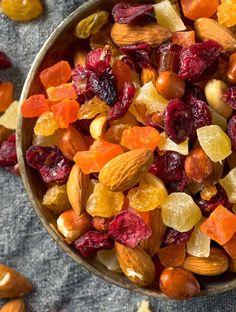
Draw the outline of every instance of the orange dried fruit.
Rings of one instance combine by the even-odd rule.
[[[134,127],[124,130],[122,136],[121,144],[131,150],[142,148],[145,148],[154,151],[157,146],[159,138],[159,132],[155,129],[154,128],[149,126],[143,127],[134,126]]]
[[[73,83],[64,83],[66,84],[62,84],[56,87],[51,87],[46,90],[48,97],[49,100],[52,101],[58,101],[66,99],[77,99],[77,94],[72,84]]]
[[[213,240],[214,240],[221,245],[223,245],[227,243],[233,236],[236,232],[236,216],[223,206],[219,205],[211,214],[201,225],[200,227],[201,231],[207,235]]]
[[[184,16],[192,20],[195,20],[202,17],[209,17],[215,14],[219,5],[219,0],[181,0],[181,4]]]
[[[231,239],[225,244],[224,243],[223,247],[230,256],[231,258],[236,260],[236,232]]]
[[[49,111],[49,107],[46,100],[44,95],[42,94],[36,94],[23,101],[21,108],[21,112],[23,117],[26,118],[33,118],[38,117],[42,114],[47,111]]]
[[[185,259],[186,251],[185,245],[169,245],[169,246],[159,249],[157,253],[159,257],[161,264],[166,267],[182,267]]]
[[[195,31],[181,31],[173,33],[172,38],[172,43],[177,44],[183,47],[187,47],[192,45],[195,44]]]
[[[54,115],[54,117],[60,128],[68,128],[70,123],[71,123],[77,120],[80,107],[79,103],[75,100],[71,99],[72,100],[66,99],[56,104],[51,106],[50,108]]]
[[[55,87],[67,82],[70,80],[72,71],[70,66],[68,62],[66,61],[61,61],[50,67],[45,69],[41,72],[39,76],[42,83],[46,89],[50,87]]]
[[[4,112],[9,106],[13,101],[13,84],[10,82],[4,82],[0,83],[0,112]]]
[[[132,83],[132,70],[127,64],[122,61],[117,59],[114,63],[112,67],[113,68],[113,72],[116,78],[117,82],[117,87],[119,92],[122,91],[125,84],[126,83]]]

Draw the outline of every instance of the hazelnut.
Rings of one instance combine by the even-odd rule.
[[[178,98],[182,98],[185,92],[185,83],[176,73],[169,71],[164,71],[159,74],[159,75],[156,82],[156,86],[158,93],[168,100]]]

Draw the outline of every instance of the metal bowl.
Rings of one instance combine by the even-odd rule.
[[[156,289],[150,288],[142,288],[132,283],[123,275],[109,271],[95,259],[86,259],[81,257],[71,246],[67,244],[62,236],[57,229],[55,216],[48,210],[41,206],[42,198],[46,190],[44,184],[39,182],[39,178],[35,171],[26,164],[24,155],[26,151],[31,144],[35,120],[29,119],[23,119],[19,113],[18,119],[17,136],[17,153],[22,179],[30,201],[43,225],[51,236],[64,251],[80,265],[97,276],[111,283],[126,289],[145,295],[161,298],[167,298],[161,292]],[[81,41],[76,39],[73,35],[73,31],[77,23],[82,19],[88,16],[98,9],[110,10],[120,0],[90,0],[78,8],[61,23],[54,31],[47,40],[36,57],[32,65],[25,82],[21,96],[21,101],[26,98],[34,94],[42,92],[42,86],[39,80],[39,74],[43,69],[55,64],[58,60],[66,59],[72,62],[71,52],[74,46],[82,45]],[[204,296],[223,292],[231,289],[236,288],[236,276],[232,273],[226,273],[214,279],[205,278],[201,279],[201,291],[199,296]],[[153,1],[135,0],[130,0],[129,2],[151,2]]]

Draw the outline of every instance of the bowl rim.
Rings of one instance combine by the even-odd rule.
[[[173,301],[174,300],[167,297],[159,291],[146,288],[138,287],[137,285],[128,283],[124,280],[120,281],[116,280],[109,276],[104,274],[97,268],[88,263],[88,262],[79,255],[72,251],[70,247],[61,237],[57,235],[41,212],[31,191],[31,186],[26,171],[26,165],[22,149],[22,130],[23,119],[21,115],[20,104],[19,106],[17,120],[18,118],[16,133],[16,143],[17,155],[22,181],[30,202],[32,205],[37,216],[51,237],[64,252],[83,268],[84,268],[89,272],[102,279],[112,284],[127,290],[132,291],[141,295],[151,296],[160,299],[169,300]],[[89,0],[79,6],[70,14],[59,23],[44,43],[35,57],[25,80],[20,97],[20,103],[27,98],[30,87],[34,76],[47,53],[48,49],[52,47],[59,34],[72,22],[76,20],[80,14],[86,13],[95,3],[102,3],[106,0]],[[191,301],[196,298],[203,297],[220,293],[236,288],[236,279],[233,281],[227,282],[227,286],[223,283],[219,285],[211,287],[210,289],[203,289],[197,296],[192,298]]]

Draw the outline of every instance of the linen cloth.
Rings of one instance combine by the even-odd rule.
[[[138,295],[111,285],[98,278],[81,268],[60,249],[42,226],[30,204],[20,179],[4,169],[0,169],[0,262],[12,266],[27,276],[33,282],[34,291],[25,297],[27,306],[27,311],[38,312],[119,312],[123,311],[128,312],[136,311],[137,303],[144,298]],[[11,80],[15,87],[14,91],[15,99],[19,97],[24,80],[32,62],[43,43],[56,26],[70,13],[84,1],[74,0],[46,0],[43,17],[28,23],[14,23],[0,13],[0,49],[8,54],[14,63],[14,67],[6,71],[0,71],[0,81]],[[227,312],[236,311],[236,290],[207,298],[195,299],[185,302],[169,301],[149,299],[152,307],[153,312],[163,312],[196,311],[200,312],[211,311],[217,312],[222,311]]]

